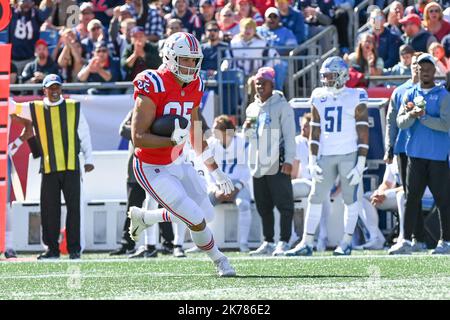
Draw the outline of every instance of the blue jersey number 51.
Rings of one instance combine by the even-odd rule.
[[[326,107],[325,110],[325,131],[328,132],[341,132],[342,126],[342,111],[343,107],[341,106],[337,106],[339,107]]]

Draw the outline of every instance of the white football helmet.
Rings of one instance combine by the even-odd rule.
[[[344,60],[338,56],[334,56],[326,59],[323,63],[320,69],[320,80],[323,86],[333,91],[337,91],[344,87],[345,83],[349,80],[349,76],[348,67]]]
[[[177,78],[186,83],[188,83],[198,78],[203,56],[199,41],[191,34],[183,32],[177,32],[168,37],[165,41],[162,53],[163,55],[163,63]],[[179,58],[181,57],[196,58],[196,63],[195,67],[187,67],[179,65]]]

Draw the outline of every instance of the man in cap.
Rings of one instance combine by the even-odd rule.
[[[287,47],[289,48],[277,49],[277,52],[282,56],[288,56],[290,51],[297,46],[297,39],[291,30],[283,26],[280,19],[281,17],[279,10],[274,7],[269,7],[265,13],[265,25],[257,27],[257,34],[266,40],[269,47]],[[276,72],[275,85],[275,90],[283,90],[284,83],[287,76],[288,66],[287,60],[282,60],[273,66]]]
[[[81,111],[79,102],[71,99],[65,99],[62,95],[62,80],[57,74],[48,74],[42,82],[45,98],[41,101],[35,101],[27,103],[16,104],[14,109],[9,112],[15,116],[32,122],[41,154],[41,166],[40,171],[42,175],[40,205],[42,230],[43,234],[42,240],[47,247],[46,251],[40,255],[37,259],[58,259],[60,255],[59,246],[59,240],[61,220],[61,190],[63,193],[67,209],[66,227],[67,237],[67,248],[71,259],[79,259],[82,249],[80,237],[80,212],[81,208],[80,199],[81,184],[79,155],[80,151],[84,154],[85,162],[84,169],[87,173],[94,169],[91,156],[92,150],[88,125]]]
[[[48,44],[44,39],[38,39],[35,45],[35,55],[36,59],[32,62],[28,63],[25,67],[22,73],[22,82],[27,83],[41,83],[47,74],[58,74],[58,67],[56,63],[49,56]]]
[[[427,52],[429,47],[432,42],[437,42],[436,37],[421,27],[422,23],[421,18],[416,14],[413,13],[409,14],[399,21],[403,25],[404,33],[402,39],[404,43],[409,44],[413,47],[415,51]]]
[[[429,54],[424,53],[417,58],[418,67],[419,84],[406,91],[402,99],[402,104],[397,119],[398,128],[405,130],[409,129],[405,149],[408,160],[406,175],[406,196],[404,230],[404,239],[389,250],[390,254],[410,254],[412,250],[412,234],[416,226],[418,214],[422,214],[419,209],[424,190],[428,186],[432,194],[439,212],[442,233],[437,247],[433,250],[432,254],[450,254],[450,205],[448,196],[449,170],[448,160],[450,143],[449,131],[450,127],[450,95],[444,87],[435,85],[434,79],[436,67],[434,58]]]
[[[244,124],[245,135],[249,137],[249,160],[250,172],[253,178],[254,196],[257,209],[262,219],[264,241],[257,250],[250,252],[250,255],[281,255],[290,248],[288,243],[291,236],[292,220],[294,209],[293,194],[290,176],[295,155],[295,124],[293,110],[286,100],[282,92],[274,90],[275,78],[275,70],[269,67],[261,67],[254,77],[256,93],[254,102],[250,104],[246,110],[247,119]],[[274,205],[280,213],[280,241],[275,246],[274,239]],[[267,152],[261,152],[262,145]]]

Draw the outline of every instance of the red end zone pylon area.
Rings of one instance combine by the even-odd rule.
[[[6,212],[7,190],[8,177],[7,176],[7,169],[8,122],[8,107],[9,87],[11,56],[11,44],[0,44],[0,252],[4,251],[5,243]],[[11,16],[11,12],[9,2],[8,0],[0,0],[0,31],[8,26]]]

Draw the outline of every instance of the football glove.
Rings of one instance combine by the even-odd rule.
[[[311,155],[309,159],[309,168],[312,178],[318,182],[321,183],[323,180],[322,168],[318,165],[317,160],[317,156],[313,155]]]
[[[179,119],[175,119],[174,124],[174,130],[171,136],[171,140],[177,145],[183,144],[187,139],[189,137],[190,129],[190,122],[189,120],[188,125],[184,129],[180,128],[179,121]]]
[[[212,177],[214,178],[219,189],[222,192],[226,195],[231,194],[231,192],[235,189],[234,185],[231,180],[223,171],[218,168],[211,172]]]
[[[348,183],[352,186],[359,184],[361,181],[363,176],[363,172],[366,170],[365,165],[366,157],[364,156],[358,156],[358,160],[356,165],[350,172],[350,173],[345,177],[351,181]]]

